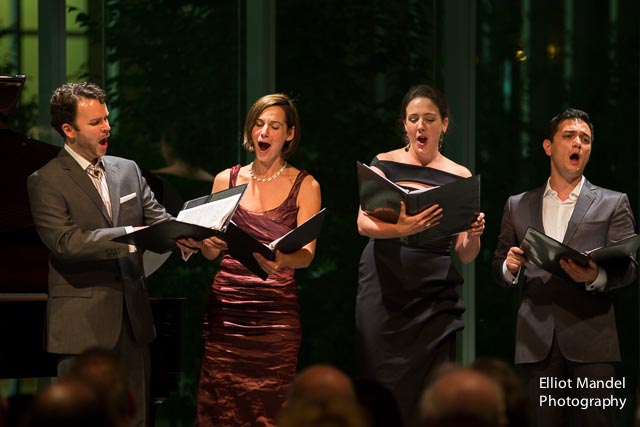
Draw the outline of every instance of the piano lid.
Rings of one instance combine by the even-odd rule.
[[[13,76],[0,76],[0,129],[9,127],[10,120],[15,110],[26,79],[26,75],[17,75]]]
[[[0,206],[0,272],[0,293],[16,293],[47,292],[47,258],[48,252],[36,234],[30,210],[26,185],[27,177],[57,155],[60,148],[34,139],[12,129],[9,122],[17,107],[26,76],[0,76],[0,183],[0,200],[4,201]]]

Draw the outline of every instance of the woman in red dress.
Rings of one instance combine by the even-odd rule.
[[[204,327],[204,350],[198,395],[197,426],[234,427],[273,426],[275,417],[285,401],[288,387],[295,374],[301,336],[296,283],[294,279],[294,269],[308,267],[314,257],[315,240],[294,253],[286,254],[277,251],[274,262],[254,253],[259,266],[270,275],[264,281],[226,253],[214,280]],[[212,191],[216,192],[241,184],[248,184],[233,220],[240,227],[264,243],[269,243],[308,219],[320,210],[321,196],[319,184],[311,175],[288,164],[287,160],[297,149],[300,138],[300,125],[296,107],[285,94],[272,94],[261,98],[249,109],[244,128],[244,148],[256,155],[254,161],[247,165],[237,165],[218,174],[215,178]],[[228,248],[223,240],[213,237],[202,242],[202,253],[208,259],[214,260]]]

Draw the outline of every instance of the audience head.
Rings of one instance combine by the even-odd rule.
[[[330,399],[328,400],[296,400],[291,402],[282,410],[277,418],[277,427],[370,427],[367,415],[356,401],[351,399]]]
[[[117,424],[122,426],[126,426],[135,413],[135,405],[133,393],[129,386],[126,371],[117,354],[110,350],[99,348],[92,348],[87,350],[74,359],[68,374],[69,378],[87,383],[96,390],[104,401]]]
[[[391,390],[378,381],[371,379],[356,379],[354,385],[357,399],[360,404],[368,413],[373,427],[386,427],[390,426],[399,427],[403,426],[402,416],[397,402]]]
[[[506,425],[504,399],[501,388],[495,382],[485,375],[472,369],[458,368],[459,369],[448,370],[438,377],[427,387],[421,399],[420,412],[423,427],[500,427]]]
[[[97,391],[85,382],[71,379],[66,379],[48,386],[39,391],[34,400],[28,417],[27,427],[111,427],[115,426],[107,408]]]
[[[477,359],[472,363],[471,368],[483,373],[496,382],[502,389],[505,400],[505,406],[508,427],[524,427],[528,425],[528,400],[526,388],[521,379],[510,365],[501,359],[489,357],[482,357]]]
[[[349,377],[339,369],[327,364],[315,364],[304,369],[297,374],[290,387],[286,406],[278,416],[277,427],[369,427],[369,420],[367,415],[357,401],[353,383]]]
[[[66,135],[62,128],[65,123],[77,128],[76,121],[78,101],[82,98],[98,100],[102,104],[106,103],[107,96],[104,90],[92,83],[84,82],[82,83],[68,83],[64,84],[55,90],[51,98],[50,102],[51,126],[65,139]]]
[[[356,396],[353,384],[350,378],[340,370],[330,365],[322,364],[316,364],[308,367],[299,372],[294,379],[289,390],[288,401],[302,400],[321,401],[325,401],[333,399],[350,400],[355,400]]]
[[[248,111],[244,127],[243,140],[243,147],[250,152],[255,152],[254,142],[252,136],[254,126],[256,126],[261,113],[269,107],[277,107],[281,108],[284,114],[285,123],[283,123],[285,132],[292,132],[292,138],[286,141],[282,150],[282,159],[289,159],[295,152],[299,144],[301,134],[300,121],[297,109],[293,101],[285,94],[278,93],[264,96],[257,100]]]

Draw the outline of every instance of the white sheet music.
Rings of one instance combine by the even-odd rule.
[[[227,218],[233,211],[241,195],[241,194],[228,197],[223,199],[214,201],[198,206],[180,211],[177,217],[178,221],[199,225],[205,227],[216,229],[221,229]]]

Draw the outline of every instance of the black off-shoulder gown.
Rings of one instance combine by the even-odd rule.
[[[359,284],[356,303],[356,321],[363,372],[364,376],[378,380],[391,389],[397,399],[407,427],[418,425],[418,402],[433,370],[442,363],[455,360],[455,334],[464,327],[461,316],[464,311],[464,305],[455,288],[462,283],[463,279],[454,266],[451,256],[451,248],[456,236],[420,242],[420,247],[412,246],[405,238],[381,239],[370,239],[361,256],[359,272]],[[435,186],[455,181],[461,177],[436,169],[389,161],[381,161],[376,158],[371,164],[382,170],[388,179],[395,182],[415,182]]]

